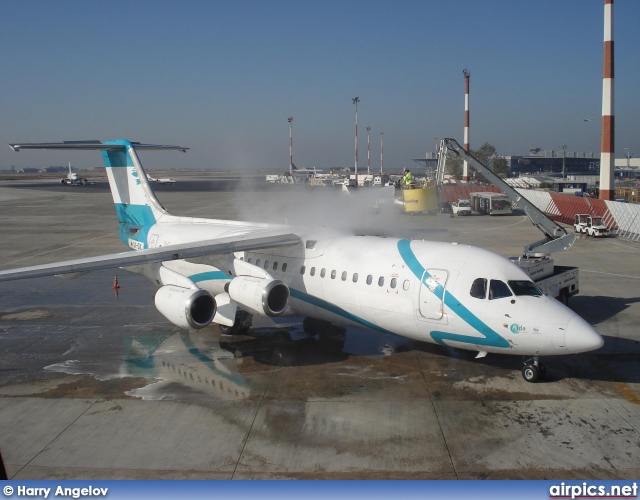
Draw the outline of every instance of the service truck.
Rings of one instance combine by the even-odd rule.
[[[601,237],[608,236],[610,232],[609,228],[603,223],[603,217],[597,216],[592,216],[588,214],[575,214],[574,229],[576,233],[583,233],[595,237]]]
[[[569,297],[575,295],[579,292],[579,272],[577,267],[555,265],[554,260],[548,257],[511,257],[510,260],[523,269],[536,284],[540,288],[542,292],[557,299],[565,305],[568,305]]]
[[[471,209],[471,204],[469,199],[459,199],[459,200],[451,203],[451,207],[453,215],[459,215],[457,216],[467,215],[471,215],[472,210]]]

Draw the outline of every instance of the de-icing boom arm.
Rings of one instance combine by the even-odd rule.
[[[522,208],[535,226],[545,234],[545,239],[524,246],[524,255],[528,257],[534,257],[547,255],[551,253],[566,250],[572,246],[576,238],[575,234],[568,234],[566,230],[548,217],[532,203],[459,145],[455,139],[445,138],[441,142],[438,160],[437,181],[441,182],[446,161],[447,152],[450,151],[457,155],[465,161],[508,196],[512,201]]]

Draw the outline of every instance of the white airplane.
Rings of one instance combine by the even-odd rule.
[[[146,174],[148,181],[152,182],[156,182],[160,184],[175,184],[176,182],[174,179],[170,178],[154,178],[152,177],[148,174]]]
[[[170,214],[155,197],[135,150],[187,150],[182,147],[139,144],[120,139],[106,142],[11,144],[12,149],[101,149],[119,221],[120,239],[134,251],[0,272],[0,281],[120,267],[145,275],[160,287],[155,296],[155,307],[171,322],[186,329],[202,329],[215,322],[225,334],[248,329],[252,316],[296,315],[306,317],[304,328],[311,333],[333,322],[373,329],[422,341],[478,352],[478,358],[493,353],[525,356],[523,377],[532,383],[547,373],[538,357],[591,351],[604,345],[602,337],[586,321],[558,301],[543,294],[517,265],[491,251],[461,244],[354,235],[325,228],[300,227],[222,220],[179,217]]]
[[[71,164],[69,161],[68,166],[69,172],[66,177],[60,180],[60,184],[69,184],[71,185],[80,184],[84,185],[88,183],[88,181],[86,178],[82,178],[76,173],[72,172],[71,168]]]

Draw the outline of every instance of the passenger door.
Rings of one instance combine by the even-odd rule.
[[[435,320],[447,322],[447,317],[444,313],[444,300],[449,274],[447,270],[439,269],[426,269],[422,277],[419,293],[419,319]]]

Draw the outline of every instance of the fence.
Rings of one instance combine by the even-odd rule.
[[[573,224],[575,214],[586,214],[603,217],[603,221],[618,237],[640,243],[640,205],[596,199],[556,193],[521,189],[515,189],[553,220],[567,224]]]

